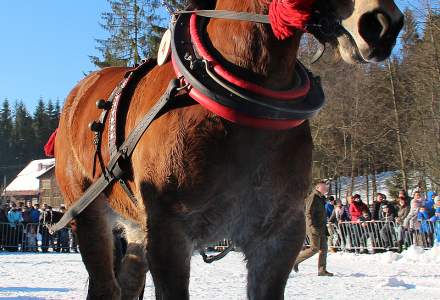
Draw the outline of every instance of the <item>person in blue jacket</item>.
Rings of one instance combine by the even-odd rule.
[[[428,247],[432,246],[432,230],[429,223],[429,216],[426,208],[422,206],[422,207],[419,208],[419,211],[417,215],[417,219],[420,225],[420,232],[424,238],[423,245],[424,246]]]
[[[440,244],[440,207],[437,207],[435,210],[435,215],[428,220],[432,223],[433,223],[434,233],[435,244]]]
[[[9,222],[10,227],[15,228],[17,225],[18,224],[22,222],[23,220],[21,211],[18,209],[15,203],[13,203],[12,205],[11,203],[11,208],[8,213],[7,217]]]
[[[39,204],[34,204],[33,208],[31,210],[31,217],[32,223],[38,224],[40,219],[40,215]]]
[[[22,229],[19,225],[23,220],[21,211],[18,209],[16,204],[12,202],[11,207],[11,208],[8,213],[7,217],[9,224],[9,229],[8,246],[7,250],[12,251],[17,251],[18,249],[19,238],[21,235]]]
[[[333,212],[335,203],[335,198],[332,196],[331,195],[328,199],[327,203],[325,204],[325,208],[326,212],[327,220],[330,218]]]
[[[427,212],[430,217],[434,215],[434,208],[435,202],[434,198],[438,195],[436,193],[432,191],[428,191],[425,203],[425,207],[427,211]]]

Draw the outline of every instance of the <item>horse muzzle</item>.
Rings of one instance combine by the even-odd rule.
[[[365,61],[372,62],[378,62],[382,61],[391,55],[391,51],[395,45],[397,37],[403,26],[403,21],[404,19],[403,14],[399,13],[398,17],[394,16],[393,17],[381,10],[377,10],[365,13],[360,17],[358,25],[358,33],[365,43],[361,43],[358,47],[360,54]]]

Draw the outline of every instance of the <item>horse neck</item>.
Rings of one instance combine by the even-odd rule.
[[[292,81],[294,80],[293,71],[295,64],[301,36],[299,31],[295,33],[293,37],[280,41],[275,38],[269,25],[265,25],[248,22],[243,22],[220,19],[212,19],[208,26],[208,34],[212,44],[219,56],[228,63],[250,74],[255,82],[269,88],[276,89],[283,89],[292,85]],[[267,13],[268,9],[267,1],[263,0],[246,1],[228,0],[218,0],[216,6],[216,10],[222,10],[239,11],[257,13]]]

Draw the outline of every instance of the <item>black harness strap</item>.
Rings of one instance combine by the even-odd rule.
[[[231,244],[221,252],[219,254],[215,255],[208,256],[204,250],[200,250],[200,254],[202,257],[204,262],[207,263],[211,263],[215,261],[219,260],[226,256],[230,251],[234,249],[234,248],[233,244]]]
[[[104,127],[109,111],[109,107],[104,107],[102,112],[97,122],[95,121],[89,124],[89,128],[94,132],[94,136],[93,143],[95,146],[95,151],[93,163],[92,176],[94,177],[96,173],[96,162],[98,161],[101,171],[104,172],[105,166],[101,153],[102,135]],[[103,103],[111,103],[111,99],[113,99],[115,92],[119,89],[119,85],[118,88],[113,91],[108,101],[102,100],[98,100],[97,105],[98,107],[98,102],[103,101]]]
[[[169,84],[167,90],[148,112],[124,142],[116,153],[111,157],[109,162],[103,173],[85,192],[77,202],[75,202],[63,216],[59,222],[52,226],[51,225],[50,232],[55,232],[68,225],[70,221],[76,217],[102,193],[110,185],[116,180],[120,179],[124,172],[120,164],[121,161],[129,159],[140,139],[155,118],[162,112],[163,112],[168,103],[172,100],[178,91],[180,84],[179,79],[173,79]]]

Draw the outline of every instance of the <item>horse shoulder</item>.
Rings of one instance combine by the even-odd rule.
[[[74,177],[77,181],[79,177],[91,181],[91,174],[94,151],[93,138],[93,134],[88,127],[89,123],[99,118],[100,111],[96,108],[95,104],[98,99],[107,99],[110,95],[114,88],[123,77],[128,68],[112,67],[94,72],[82,79],[72,90],[69,94],[64,105],[60,118],[59,127],[55,144],[55,152],[57,163],[57,174],[62,182],[64,177]]]

